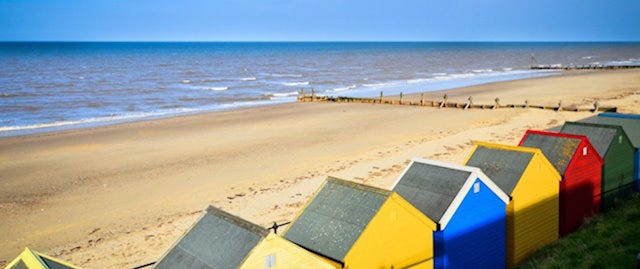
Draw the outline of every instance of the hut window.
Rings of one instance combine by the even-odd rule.
[[[583,156],[586,156],[587,154],[587,147],[583,147],[582,154],[583,152]]]
[[[476,182],[474,185],[474,193],[476,193],[480,192],[480,186],[479,182]]]
[[[266,256],[266,261],[265,268],[271,268],[275,267],[275,262],[276,264],[275,257],[275,253]]]

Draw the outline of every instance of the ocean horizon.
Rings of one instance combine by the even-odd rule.
[[[537,63],[562,66],[595,64],[606,65],[640,65],[640,42],[0,42],[0,136],[11,136],[96,126],[206,112],[294,102],[301,89],[310,92],[313,88],[318,95],[362,97],[375,97],[382,91],[386,96],[440,90],[503,81],[557,75],[560,71],[530,70],[532,54]]]

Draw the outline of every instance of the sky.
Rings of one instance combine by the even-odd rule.
[[[349,0],[130,0],[0,0],[0,41],[640,41],[640,0]]]

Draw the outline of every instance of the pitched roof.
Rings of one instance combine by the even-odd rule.
[[[565,171],[578,148],[579,145],[582,139],[578,137],[570,137],[562,135],[558,135],[557,133],[527,131],[520,144],[522,146],[537,148],[539,148],[560,174],[564,174]]]
[[[532,159],[535,153],[532,149],[528,148],[499,145],[477,142],[475,150],[469,158],[466,165],[477,167],[479,168],[508,195],[512,193],[529,163]]]
[[[510,198],[496,185],[484,175],[480,169],[475,167],[464,166],[424,159],[414,158],[411,163],[404,172],[394,184],[392,188],[397,193],[432,220],[440,224],[440,228],[444,229],[462,201],[468,190],[478,177],[481,180],[507,204]]]
[[[606,113],[600,113],[596,119],[596,123],[602,124],[617,125],[621,126],[624,130],[627,135],[635,148],[640,148],[640,115],[632,114]]]
[[[603,157],[606,153],[610,145],[615,138],[618,133],[621,129],[621,127],[612,125],[597,124],[578,122],[565,122],[561,130],[561,133],[567,133],[586,136],[599,154]]]
[[[400,195],[435,222],[439,222],[447,209],[464,184],[470,176],[472,172],[458,169],[454,169],[414,160],[400,178],[392,189]]]
[[[65,262],[58,260],[54,258],[30,249],[25,247],[25,250],[15,259],[7,265],[6,269],[78,269],[79,267],[74,266]]]
[[[360,184],[329,177],[323,186],[285,233],[285,238],[305,248],[335,260],[343,262],[346,255],[365,228],[392,192]]]
[[[251,250],[264,238],[268,235],[268,231],[264,228],[256,225],[210,205],[206,212],[176,244],[176,245],[165,254],[155,267],[158,268],[237,268],[243,261]]]

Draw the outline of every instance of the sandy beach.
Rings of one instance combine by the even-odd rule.
[[[593,113],[514,108],[477,110],[347,103],[294,103],[100,127],[26,136],[0,138],[0,240],[0,266],[6,265],[26,246],[85,268],[131,268],[157,260],[189,227],[208,205],[212,204],[261,225],[291,220],[328,175],[385,188],[392,183],[414,156],[461,164],[476,140],[516,145],[526,129],[545,129],[593,115]],[[595,100],[604,106],[617,106],[620,113],[640,113],[640,70],[569,72],[559,76],[494,83],[446,91],[450,101],[465,102],[470,95],[477,104],[493,104],[494,98],[499,97],[502,103],[522,103],[527,99],[530,104],[555,105],[562,99],[563,106],[592,107]],[[425,93],[428,100],[439,100],[444,92]]]

